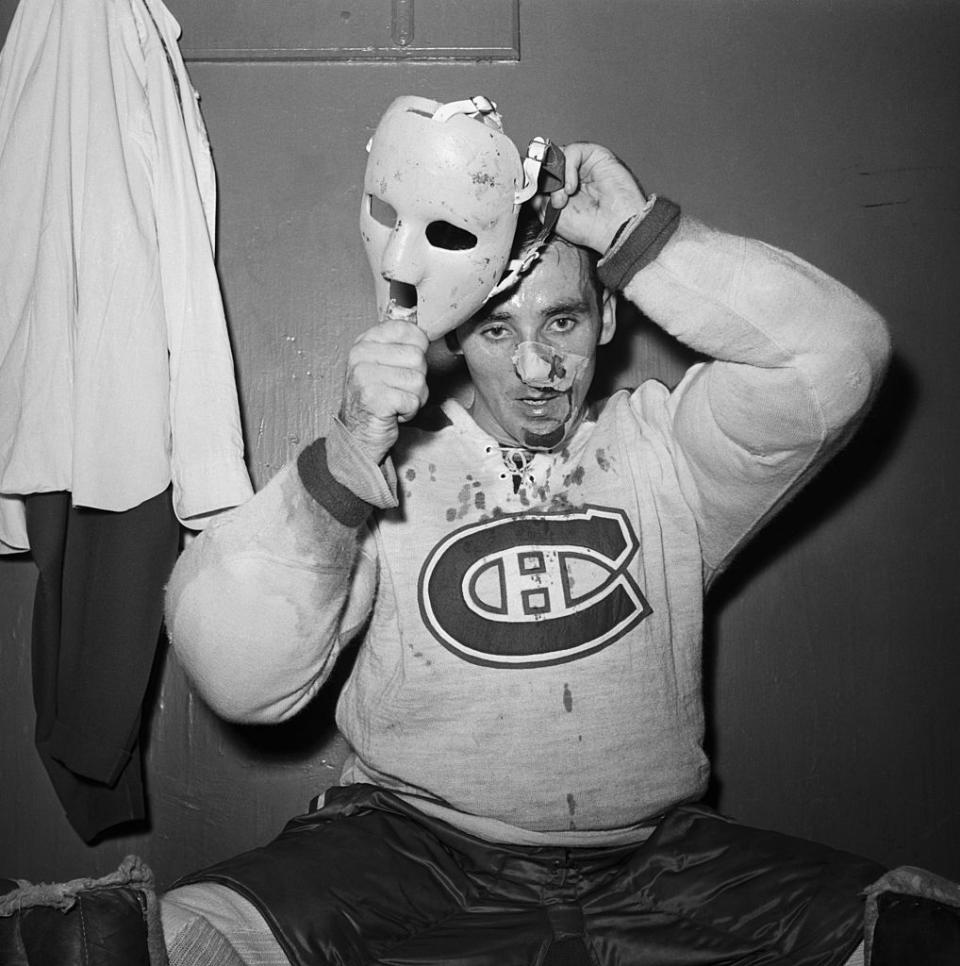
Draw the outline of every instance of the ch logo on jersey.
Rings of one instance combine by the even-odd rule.
[[[589,506],[574,511],[513,514],[466,526],[448,535],[429,555],[420,574],[418,590],[421,613],[426,625],[444,646],[469,662],[496,667],[532,667],[576,660],[610,645],[651,613],[651,608],[627,568],[640,544],[626,516],[620,509]]]

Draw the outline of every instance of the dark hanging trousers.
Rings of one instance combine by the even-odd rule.
[[[139,743],[142,705],[155,658],[162,623],[163,589],[178,553],[179,532],[169,489],[125,512],[72,507],[69,492],[40,493],[26,497],[27,529],[34,560],[39,570],[32,625],[32,674],[36,719],[35,742],[71,826],[88,842],[113,826],[145,817],[145,801]]]

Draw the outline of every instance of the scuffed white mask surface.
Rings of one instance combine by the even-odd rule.
[[[501,132],[498,114],[484,119],[457,112],[443,121],[433,118],[441,104],[421,97],[405,96],[397,98],[384,114],[370,142],[360,220],[361,232],[376,286],[378,307],[382,319],[390,301],[417,308],[417,322],[431,340],[441,337],[474,314],[501,277],[508,260],[519,209],[516,199],[524,184],[523,164],[516,146]]]

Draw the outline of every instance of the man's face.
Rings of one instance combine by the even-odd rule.
[[[616,324],[612,299],[601,308],[591,277],[585,252],[559,240],[550,244],[527,276],[507,296],[495,300],[458,329],[459,341],[476,395],[470,410],[478,426],[501,442],[536,450],[553,450],[571,435],[582,420],[586,395],[592,380],[597,345],[610,341]],[[569,372],[565,379],[544,378],[549,364],[538,371],[522,362],[533,353],[533,360],[554,358],[553,370]]]

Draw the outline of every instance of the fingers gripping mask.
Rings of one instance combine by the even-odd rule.
[[[515,145],[504,133],[494,104],[481,96],[445,105],[413,95],[396,98],[383,116],[369,144],[360,225],[377,292],[378,310],[383,319],[391,306],[415,310],[416,321],[433,341],[472,316],[495,288],[507,264],[520,204],[536,191],[536,176],[531,180]]]

